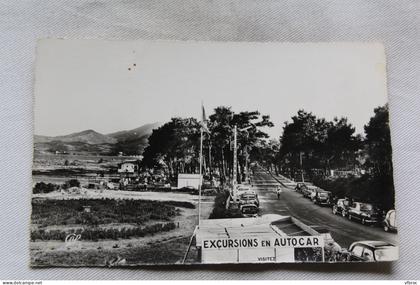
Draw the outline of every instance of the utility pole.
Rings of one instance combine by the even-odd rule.
[[[236,185],[237,181],[237,127],[235,124],[234,129],[234,141],[233,158],[233,179],[232,183],[233,187]]]
[[[301,173],[301,178],[302,182],[304,182],[304,178],[303,167],[303,162],[302,153],[304,152],[300,152],[300,159]]]
[[[198,226],[200,226],[201,220],[201,198],[202,180],[202,172],[203,154],[202,155],[203,147],[203,128],[200,128],[200,146],[199,165],[200,169],[199,170],[199,183],[198,188],[199,192],[198,213]]]

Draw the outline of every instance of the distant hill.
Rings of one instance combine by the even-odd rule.
[[[148,143],[148,139],[151,134],[153,130],[161,126],[161,123],[150,123],[134,129],[109,134],[107,135],[114,138],[118,141],[115,145],[115,151],[120,152],[127,154],[141,154]]]
[[[125,130],[105,135],[92,130],[87,130],[62,136],[44,136],[34,135],[34,144],[35,152],[42,153],[55,153],[56,151],[61,152],[78,153],[101,154],[117,154],[122,151],[125,154],[134,155],[141,154],[148,143],[148,138],[151,134],[153,130],[161,125],[160,123],[151,123],[132,130]]]
[[[140,127],[130,130],[121,131],[113,133],[107,134],[107,136],[115,138],[119,141],[128,141],[130,140],[142,138],[142,137],[147,136],[147,137],[152,133],[153,129],[155,129],[161,126],[162,124],[157,122],[156,123],[152,123],[143,125]]]
[[[74,133],[68,135],[51,137],[43,136],[35,136],[35,143],[40,142],[49,142],[53,141],[68,142],[78,142],[90,144],[94,145],[99,144],[112,144],[117,143],[117,139],[99,133],[93,130],[85,130],[85,131]]]

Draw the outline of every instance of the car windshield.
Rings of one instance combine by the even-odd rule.
[[[242,213],[247,214],[253,214],[257,213],[257,208],[255,207],[246,207],[242,208]]]
[[[328,197],[328,193],[326,192],[321,192],[318,194],[322,197]]]
[[[244,191],[248,191],[251,189],[247,188],[238,188],[237,190],[242,192]]]
[[[388,247],[376,249],[375,252],[375,257],[377,261],[389,261],[396,260],[398,257],[398,251],[397,247],[395,247],[391,246],[393,247]]]
[[[248,195],[241,195],[241,199],[249,199],[247,200],[251,199],[255,199],[255,195],[251,194],[246,194]]]
[[[373,209],[372,205],[368,204],[360,204],[360,209],[364,211],[372,211]]]

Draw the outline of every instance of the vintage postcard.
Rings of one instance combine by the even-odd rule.
[[[31,267],[56,266],[124,266],[166,264],[349,262],[377,262],[398,260],[398,243],[386,79],[386,59],[383,45],[376,43],[245,43],[223,42],[52,40],[38,42],[35,81],[35,122],[30,250]]]

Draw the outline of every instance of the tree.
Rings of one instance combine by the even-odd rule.
[[[322,153],[322,146],[325,142],[327,137],[327,131],[330,124],[323,119],[318,119],[311,112],[307,112],[303,110],[299,110],[296,115],[292,117],[292,123],[286,122],[283,128],[283,133],[280,139],[281,146],[279,154],[282,165],[281,165],[293,178],[302,167],[308,170],[319,166],[318,164],[323,160],[318,157],[314,157],[316,153]],[[300,164],[303,160],[302,157],[305,157],[305,163]]]
[[[237,132],[239,173],[238,180],[243,179],[247,162],[249,158],[249,154],[252,149],[257,146],[260,141],[268,138],[267,134],[261,130],[261,128],[274,126],[268,115],[262,115],[257,111],[247,111],[236,113],[233,112],[230,107],[220,106],[214,109],[214,113],[209,118],[210,142],[212,146],[214,162],[218,165],[222,183],[226,181],[226,176],[230,175],[233,171],[233,154],[231,146],[233,142],[233,137],[234,127],[237,126]]]
[[[380,107],[374,109],[374,116],[369,121],[365,128],[366,137],[365,141],[368,157],[367,162],[372,166],[373,174],[370,190],[370,195],[374,201],[382,205],[384,209],[389,209],[394,208],[395,198],[395,193],[393,177],[392,152],[390,131],[389,124],[389,116],[388,105]]]
[[[326,147],[325,152],[327,156],[326,165],[327,169],[336,168],[347,168],[355,165],[356,161],[357,151],[362,148],[361,141],[361,136],[355,135],[355,128],[348,122],[347,118],[342,117],[341,119],[335,118],[329,126],[327,133]]]
[[[250,154],[251,161],[257,161],[266,167],[268,171],[273,171],[277,174],[281,172],[278,152],[279,154],[280,144],[278,140],[271,139],[270,141],[263,140],[257,145],[253,148]]]
[[[390,131],[389,124],[389,116],[388,105],[386,104],[385,106],[376,108],[374,110],[374,116],[370,119],[368,124],[364,127],[366,135],[366,139],[365,142],[367,147],[368,159],[369,163],[371,163],[375,172],[389,175],[390,173],[392,176],[392,152]]]
[[[153,167],[167,168],[171,178],[176,177],[179,171],[183,172],[186,171],[192,173],[198,169],[198,152],[200,132],[199,130],[200,126],[196,119],[192,118],[182,119],[184,118],[172,118],[170,122],[166,123],[162,126],[154,130],[149,138],[149,143],[144,152],[144,157],[142,163],[143,167],[155,168]]]
[[[336,118],[332,121],[328,121],[323,118],[318,118],[310,112],[299,110],[296,116],[292,116],[292,123],[286,122],[283,128],[283,134],[280,139],[281,144],[278,161],[280,162],[280,166],[285,169],[293,177],[297,175],[303,169],[312,176],[316,169],[326,174],[332,168],[353,168],[356,162],[356,151],[361,148],[361,137],[355,134],[355,128],[348,122],[347,118]]]

